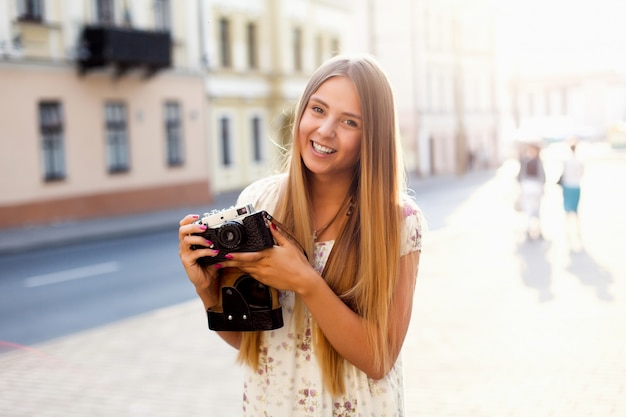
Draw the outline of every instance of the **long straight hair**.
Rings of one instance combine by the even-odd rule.
[[[339,297],[368,323],[367,334],[369,345],[374,351],[374,366],[390,370],[394,346],[390,345],[389,329],[393,324],[389,322],[390,306],[399,271],[401,218],[400,196],[405,184],[404,172],[400,157],[398,132],[393,92],[385,74],[375,59],[366,55],[352,57],[338,56],[326,62],[313,74],[302,95],[295,112],[292,143],[286,163],[287,179],[280,194],[274,214],[289,229],[311,259],[313,254],[311,197],[307,169],[302,160],[298,135],[300,122],[310,98],[324,82],[333,77],[342,76],[351,79],[358,92],[363,122],[360,154],[350,189],[353,204],[351,212],[337,238],[322,274],[326,282]],[[349,364],[339,355],[313,320],[313,341],[325,386],[335,395],[345,392],[344,375]],[[262,332],[244,333],[239,355],[241,361],[257,369]],[[306,308],[301,300],[296,296],[294,316],[298,332],[303,332]]]

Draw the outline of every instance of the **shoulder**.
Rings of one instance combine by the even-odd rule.
[[[273,211],[273,207],[277,200],[286,176],[285,174],[279,174],[260,179],[252,183],[243,189],[238,198],[237,203],[238,205],[245,204],[253,204],[255,209]]]
[[[403,221],[402,228],[401,254],[403,255],[415,251],[422,251],[422,238],[426,228],[426,222],[421,210],[413,198],[413,197],[405,193],[402,195],[401,202],[402,217]]]

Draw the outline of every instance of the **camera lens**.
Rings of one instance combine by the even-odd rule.
[[[227,222],[218,229],[217,234],[217,244],[225,249],[234,250],[240,247],[245,237],[245,231],[244,227],[240,223],[234,222]]]

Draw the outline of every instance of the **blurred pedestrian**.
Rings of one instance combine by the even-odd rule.
[[[571,143],[569,157],[563,162],[563,170],[560,182],[562,189],[564,210],[566,215],[567,232],[573,232],[576,236],[580,238],[580,228],[578,212],[581,190],[581,182],[584,170],[582,161],[579,157],[576,151],[577,147],[577,143]]]
[[[520,189],[520,206],[522,211],[526,217],[526,234],[529,239],[542,239],[543,235],[541,231],[540,217],[541,201],[543,196],[545,180],[545,173],[543,164],[540,158],[540,147],[535,144],[527,144],[520,159],[520,168],[518,178]]]
[[[244,365],[244,416],[404,416],[404,406],[400,352],[408,328],[420,256],[423,224],[420,210],[405,192],[393,94],[387,78],[375,60],[366,56],[350,57],[338,56],[321,66],[307,84],[295,114],[288,165],[285,173],[257,181],[243,191],[237,203],[252,203],[257,210],[267,210],[289,230],[306,255],[277,227],[271,229],[277,245],[259,252],[228,253],[220,264],[202,268],[197,258],[217,255],[209,243],[196,234],[204,230],[191,214],[180,221],[180,256],[188,276],[207,309],[216,305],[219,299],[218,270],[235,266],[268,286],[279,289],[285,326],[274,330],[218,333],[224,340],[239,350],[239,359]],[[206,249],[191,250],[192,245],[203,245]]]

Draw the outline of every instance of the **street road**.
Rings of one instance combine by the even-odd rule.
[[[23,345],[28,345],[111,322],[147,311],[188,300],[194,296],[192,287],[183,278],[183,271],[177,256],[177,241],[176,230],[166,233],[161,233],[55,248],[31,251],[17,255],[0,257],[0,339]]]

